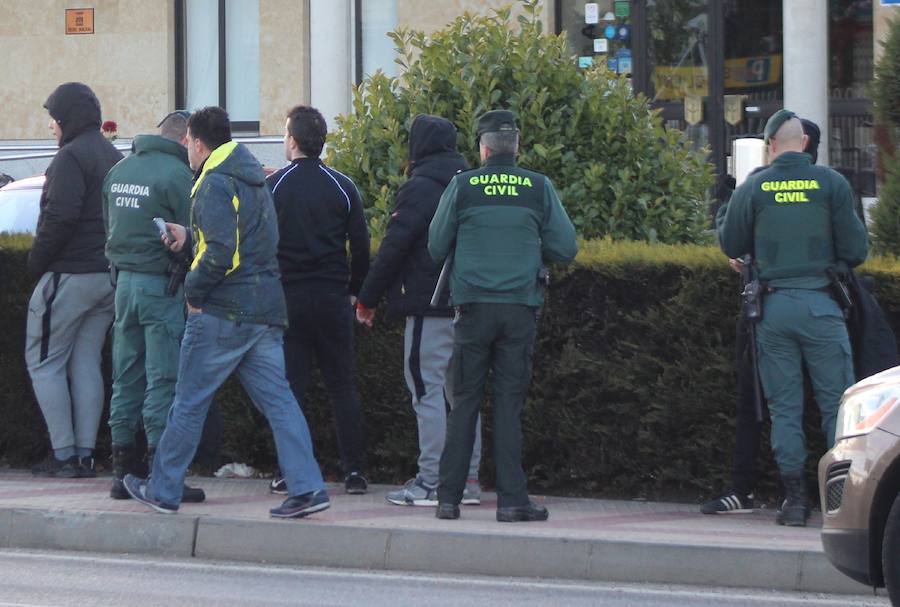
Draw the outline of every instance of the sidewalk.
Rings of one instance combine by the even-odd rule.
[[[479,507],[464,507],[459,521],[436,520],[433,508],[397,507],[384,501],[385,486],[372,486],[365,496],[346,496],[340,486],[329,486],[332,508],[303,520],[273,520],[267,512],[284,498],[268,494],[268,481],[195,478],[188,483],[206,489],[206,503],[183,505],[175,517],[153,513],[131,500],[118,501],[108,498],[109,478],[69,480],[34,478],[27,472],[5,471],[0,472],[0,547],[163,555],[298,565],[466,574],[750,587],[764,589],[871,594],[871,590],[848,579],[827,563],[819,537],[820,517],[814,517],[808,528],[787,528],[774,525],[774,510],[761,510],[749,515],[700,515],[696,505],[543,497],[535,498],[550,509],[549,522],[505,524],[495,522],[495,495],[487,493]]]

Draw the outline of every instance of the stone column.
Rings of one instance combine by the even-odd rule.
[[[826,4],[820,0],[792,0],[783,2],[784,84],[784,107],[819,125],[822,135],[817,163],[824,165],[829,165],[829,154],[828,143],[830,139],[829,115],[828,62],[828,10]]]
[[[310,90],[311,104],[319,109],[328,122],[329,131],[335,127],[335,118],[338,114],[349,113],[351,100],[351,85],[354,80],[352,72],[352,44],[354,32],[351,10],[351,0],[310,0]]]

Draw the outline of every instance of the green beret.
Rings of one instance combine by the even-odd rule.
[[[774,136],[784,123],[790,119],[796,117],[795,113],[786,109],[781,109],[771,116],[767,122],[764,131],[764,141],[767,145],[770,139]]]
[[[505,131],[518,132],[514,116],[512,112],[505,110],[491,110],[480,116],[477,121],[477,137],[490,132],[501,132]]]

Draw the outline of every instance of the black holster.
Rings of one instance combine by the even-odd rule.
[[[843,312],[845,317],[848,317],[853,306],[853,302],[848,288],[837,272],[830,268],[826,271],[830,280],[830,290],[833,297]]]
[[[171,258],[167,270],[168,280],[165,292],[166,296],[174,297],[178,291],[179,287],[183,284],[188,268],[187,261],[183,256]]]

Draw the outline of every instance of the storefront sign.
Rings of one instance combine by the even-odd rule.
[[[94,34],[94,8],[83,8],[81,9],[65,9],[66,35],[81,34]]]
[[[881,4],[884,5],[900,5],[900,0],[881,0]]]
[[[625,18],[629,17],[630,13],[630,0],[616,0],[614,8],[615,8],[615,15],[620,18]]]
[[[724,67],[725,89],[736,89],[775,86],[781,81],[782,63],[782,55],[771,55],[766,56],[726,59]],[[656,92],[656,100],[674,100],[689,95],[707,96],[708,86],[708,69],[704,66],[686,66],[682,67],[664,66],[656,66],[653,71],[652,78]]]

